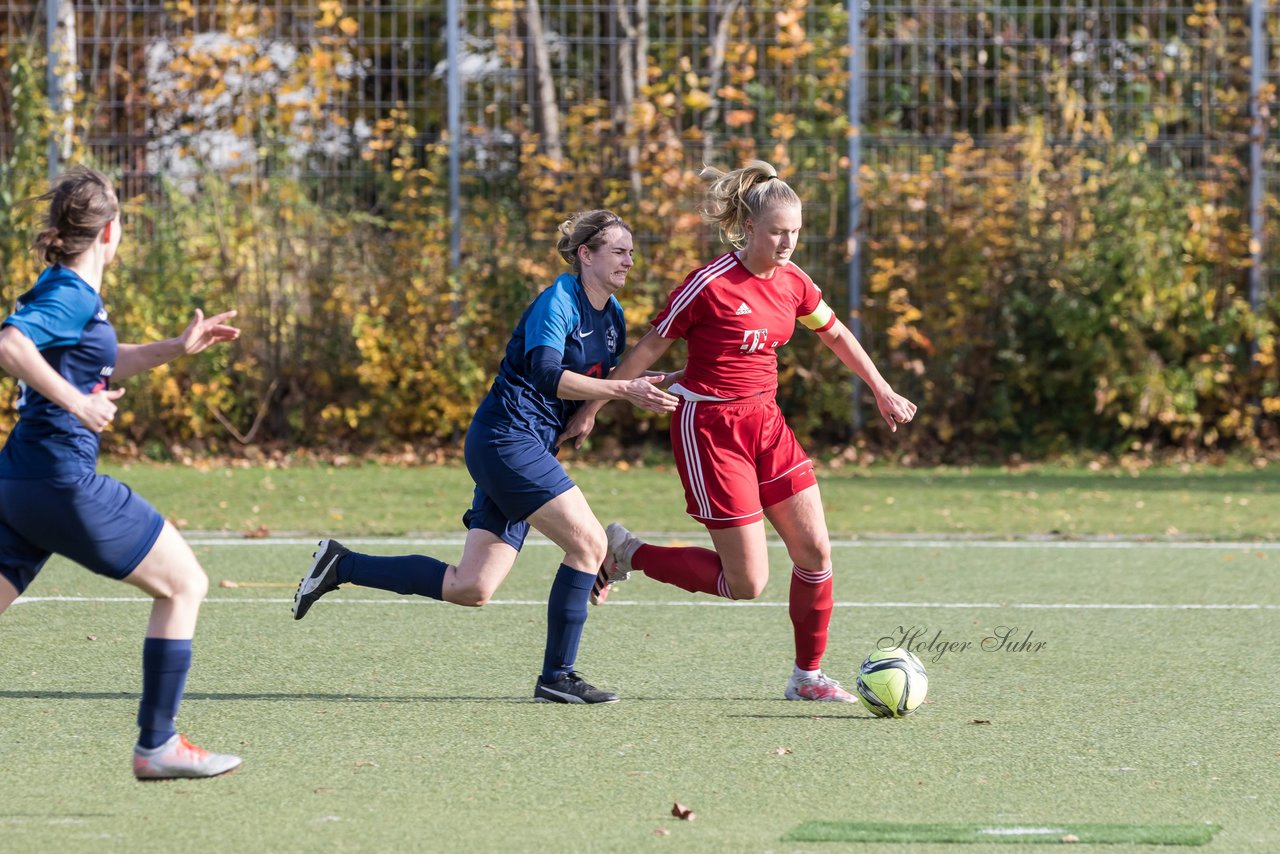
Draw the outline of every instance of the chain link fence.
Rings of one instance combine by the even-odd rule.
[[[851,41],[864,47],[854,85],[862,91],[859,141],[864,164],[891,162],[913,170],[960,134],[972,136],[978,146],[1001,146],[1008,130],[1041,121],[1049,144],[1102,146],[1143,139],[1158,160],[1198,175],[1218,152],[1249,145],[1249,103],[1224,100],[1224,89],[1247,93],[1252,42],[1259,37],[1266,65],[1262,96],[1271,104],[1280,69],[1276,10],[1265,2],[1261,34],[1250,28],[1251,3],[1088,2],[862,3],[860,33],[838,32],[837,50]],[[750,56],[753,107],[761,116],[812,111],[795,79],[822,73],[811,54],[773,51],[793,21],[807,33],[846,26],[847,6],[829,3],[761,4],[735,0],[703,3],[627,0],[604,2],[458,2],[461,113],[474,179],[495,179],[516,161],[512,121],[535,116],[534,129],[547,133],[537,109],[544,74],[560,110],[594,98],[614,109],[636,98],[635,83],[688,72],[723,86],[726,45]],[[254,33],[254,49],[283,60],[316,37],[315,22],[326,4],[316,2],[176,3],[171,0],[53,0],[54,20],[74,21],[75,68],[63,76],[82,96],[81,143],[95,161],[130,183],[181,164],[165,153],[166,133],[149,114],[148,90],[165,85],[163,70],[179,37],[230,40],[225,22],[238,11],[262,23]],[[332,108],[351,120],[348,139],[332,140],[326,157],[306,162],[314,176],[336,180],[351,177],[362,129],[396,107],[427,118],[420,130],[424,143],[445,135],[447,5],[438,3],[347,2],[339,8],[360,27],[349,45],[349,88]],[[720,110],[690,118],[686,133],[689,163],[720,160],[725,140],[750,137],[762,157],[778,145],[766,121],[733,128]],[[0,20],[6,60],[24,51],[44,61],[50,3],[10,0]],[[792,161],[832,149],[832,141],[797,134],[785,141]],[[1272,116],[1263,131],[1265,182],[1273,194],[1277,182],[1275,124]],[[210,132],[235,125],[234,98],[209,120]],[[1082,134],[1074,126],[1083,117],[1105,120],[1106,135]],[[15,129],[7,120],[0,141],[0,153],[12,151]],[[1054,87],[1066,87],[1077,101],[1072,111]],[[231,154],[237,142],[225,133],[215,140]],[[267,73],[243,86],[271,84]],[[4,96],[13,94],[6,61]],[[541,11],[536,30],[529,10]]]

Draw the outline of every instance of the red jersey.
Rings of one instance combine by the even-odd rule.
[[[671,294],[665,308],[651,323],[665,339],[686,338],[689,358],[681,385],[693,393],[723,399],[741,398],[777,389],[777,348],[788,342],[799,318],[810,316],[823,305],[820,290],[806,274],[792,262],[776,268],[772,279],[753,276],[732,251],[693,272]],[[829,328],[835,321],[833,314],[817,330]]]

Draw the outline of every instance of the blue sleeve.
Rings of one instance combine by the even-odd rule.
[[[574,295],[575,282],[572,276],[563,273],[551,287],[541,293],[535,300],[526,319],[524,348],[526,357],[537,347],[549,347],[562,355],[565,350],[565,341],[572,332],[577,329],[579,320],[577,302]]]
[[[84,329],[97,310],[98,300],[92,293],[72,288],[53,288],[35,296],[31,301],[21,305],[2,325],[12,325],[28,337],[40,351],[52,347],[73,345],[79,342]]]
[[[553,398],[557,397],[558,385],[564,372],[562,351],[545,346],[535,348],[526,354],[527,374],[533,386],[543,395]]]

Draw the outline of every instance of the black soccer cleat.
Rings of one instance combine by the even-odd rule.
[[[535,702],[544,702],[574,704],[600,704],[617,702],[620,698],[617,694],[598,689],[586,682],[578,673],[570,671],[554,682],[547,683],[539,676],[536,683],[534,695]]]
[[[337,565],[340,560],[351,552],[334,539],[320,540],[318,550],[313,554],[314,560],[307,574],[300,581],[295,594],[292,610],[295,620],[302,619],[314,603],[322,596],[338,587],[337,572]]]

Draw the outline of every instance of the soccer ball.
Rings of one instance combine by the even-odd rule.
[[[856,682],[856,690],[863,704],[876,716],[897,718],[912,714],[924,700],[928,686],[928,677],[920,660],[914,653],[902,648],[873,651],[862,664]]]

